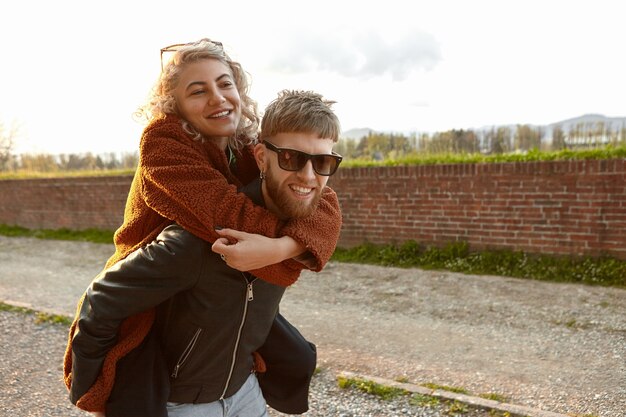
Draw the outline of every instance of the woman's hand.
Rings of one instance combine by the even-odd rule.
[[[233,268],[242,271],[247,271],[261,268],[265,266],[282,262],[283,260],[293,258],[305,252],[305,248],[299,243],[289,236],[285,236],[280,238],[269,238],[265,236],[257,234],[252,234],[231,229],[221,229],[216,231],[221,237],[214,242],[211,249],[216,253],[222,255],[226,263]]]

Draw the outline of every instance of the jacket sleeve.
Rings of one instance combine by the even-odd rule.
[[[279,219],[266,209],[255,205],[243,193],[238,193],[236,185],[228,183],[227,177],[236,182],[228,168],[226,159],[222,152],[203,152],[177,131],[182,131],[177,118],[155,129],[147,129],[142,139],[140,150],[141,190],[143,198],[147,205],[164,217],[172,220],[203,239],[213,243],[218,237],[214,231],[215,225],[264,235],[272,238],[286,235],[290,236],[307,248],[316,259],[317,271],[328,261],[337,241],[332,233],[328,236],[319,236],[318,225],[323,224],[334,225],[333,230],[340,228],[341,220],[335,195],[325,193],[320,209],[307,220],[290,222],[286,227]],[[287,260],[278,264],[252,271],[258,277],[274,280],[284,275],[286,282],[293,282],[305,265],[293,260]]]
[[[124,319],[157,305],[179,292],[192,286],[197,282],[203,258],[202,251],[207,244],[174,224],[165,229],[154,242],[136,251],[110,268],[104,270],[96,277],[87,290],[77,318],[77,329],[72,338],[72,382],[70,390],[70,399],[75,405],[97,379],[107,353],[116,344],[118,331]]]
[[[271,237],[276,237],[280,225],[279,219],[264,208],[257,206],[242,193],[238,192],[234,177],[229,172],[225,155],[215,147],[206,151],[183,135],[178,122],[171,122],[162,126],[146,130],[140,145],[140,175],[141,185],[139,189],[146,204],[162,216],[174,221],[195,235],[210,242],[215,241],[218,237],[214,230],[215,226],[239,228],[248,232],[261,234]]]

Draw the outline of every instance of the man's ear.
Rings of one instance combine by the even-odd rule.
[[[257,163],[258,169],[259,167],[260,172],[265,172],[267,164],[266,159],[266,148],[263,144],[259,143],[257,143],[254,148],[254,156]]]

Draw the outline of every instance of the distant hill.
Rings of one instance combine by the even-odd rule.
[[[619,130],[626,126],[626,117],[609,117],[599,114],[586,114],[580,116],[544,125],[529,125],[535,128],[542,128],[544,131],[544,138],[551,140],[553,129],[558,126],[566,133],[580,124],[585,128],[591,129],[599,122],[603,122],[607,128],[613,131]],[[367,135],[371,132],[377,132],[370,128],[356,128],[342,132],[341,137],[348,139],[359,139]],[[480,128],[467,128],[476,131],[485,131],[504,126],[484,126]],[[514,131],[517,125],[504,125]]]
[[[356,128],[346,131],[342,132],[341,134],[341,138],[350,139],[357,140],[355,139],[360,139],[365,136],[368,136],[370,132],[374,132],[374,130],[369,128]]]
[[[608,117],[598,114],[587,114],[585,115],[560,121],[549,125],[551,129],[559,125],[563,131],[568,131],[580,124],[587,126],[592,126],[599,122],[603,122],[606,127],[610,127],[613,130],[621,129],[622,127],[626,127],[626,117]]]
[[[599,114],[586,114],[584,115],[544,125],[538,125],[530,124],[528,125],[534,128],[543,128],[545,137],[550,138],[552,137],[552,130],[558,126],[566,133],[580,124],[585,128],[591,129],[599,122],[603,122],[607,128],[609,128],[614,131],[626,126],[626,117],[609,117]],[[486,126],[473,130],[482,131],[486,131],[503,126]],[[513,125],[504,125],[515,131],[516,125],[512,124]]]

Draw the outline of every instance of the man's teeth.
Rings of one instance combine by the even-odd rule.
[[[216,118],[223,117],[229,114],[229,111],[227,110],[210,116],[212,118]]]
[[[307,194],[311,192],[312,190],[312,188],[303,187],[297,186],[291,186],[291,189],[298,193],[303,194]]]

